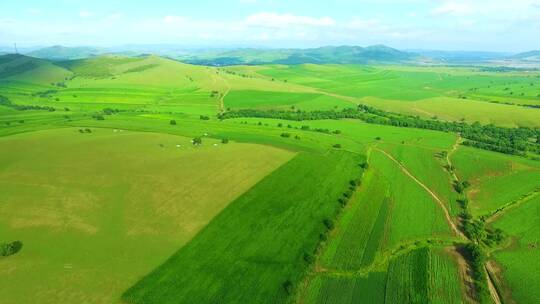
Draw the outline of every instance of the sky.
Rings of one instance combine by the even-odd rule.
[[[366,45],[383,44],[401,49],[464,50],[516,52],[540,49],[540,0],[355,0],[290,0],[286,1],[272,0],[199,0],[185,1],[163,0],[144,1],[138,0],[27,0],[17,1],[1,0],[0,5],[0,45],[41,46],[59,45],[72,46],[118,46],[128,44],[164,44],[185,46],[226,47],[291,47],[304,48],[328,45]]]

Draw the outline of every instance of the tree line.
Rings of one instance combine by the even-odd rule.
[[[8,107],[19,111],[32,110],[44,110],[48,111],[53,112],[57,109],[54,108],[49,106],[29,105],[18,105],[11,102],[11,100],[4,96],[0,95],[0,105]]]
[[[524,127],[514,128],[499,127],[491,124],[483,125],[477,122],[470,124],[463,121],[457,122],[440,121],[435,119],[424,119],[417,116],[409,116],[390,112],[378,109],[365,105],[360,105],[356,108],[347,108],[340,111],[332,110],[303,111],[299,110],[270,110],[244,109],[226,112],[218,114],[218,118],[223,119],[246,117],[259,118],[270,118],[296,121],[330,119],[358,119],[371,124],[389,125],[399,127],[406,127],[460,133],[466,140],[463,144],[483,149],[504,153],[524,156],[527,152],[540,153],[540,129]]]

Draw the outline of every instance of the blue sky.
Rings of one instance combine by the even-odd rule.
[[[0,4],[0,45],[18,44],[27,46],[60,44],[70,46],[84,45],[111,46],[126,44],[173,44],[189,46],[217,46],[311,47],[326,45],[359,45],[384,44],[403,49],[419,49],[506,51],[515,52],[540,48],[540,0],[369,0],[363,1],[341,0],[328,1],[310,0],[234,0],[216,1],[206,0],[186,1],[156,0],[152,1],[126,0],[35,0],[13,1],[3,0]]]

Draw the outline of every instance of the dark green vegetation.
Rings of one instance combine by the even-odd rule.
[[[539,112],[539,73],[533,70],[468,67],[433,67],[311,64],[213,67],[191,65],[156,56],[126,57],[111,55],[78,60],[50,61],[18,55],[0,56],[0,237],[1,241],[19,240],[25,247],[3,244],[0,273],[10,278],[0,290],[0,298],[10,303],[406,303],[486,303],[498,298],[506,302],[534,303],[540,291],[534,286],[523,287],[522,280],[537,281],[539,164],[538,160]],[[392,50],[341,48],[337,54],[347,63],[357,63],[346,58]],[[332,60],[330,49],[320,49],[316,58]]]
[[[410,128],[417,128],[459,133],[467,140],[462,143],[464,145],[509,154],[513,154],[525,156],[528,150],[535,155],[540,154],[540,129],[524,128],[506,128],[489,125],[483,126],[478,123],[470,125],[464,122],[441,122],[437,120],[428,120],[410,116],[404,116],[387,112],[363,105],[359,105],[357,109],[344,109],[341,111],[323,111],[305,112],[292,110],[290,111],[280,111],[242,110],[222,113],[219,117],[222,119],[245,117],[260,117],[293,120],[301,121],[306,120],[329,119],[341,119],[346,118],[359,119],[368,123],[387,125]]]
[[[5,243],[0,243],[0,257],[6,257],[15,254],[21,250],[23,245],[22,242],[18,241],[13,241],[15,242]]]
[[[194,240],[185,246],[162,265],[125,293],[124,298],[129,303],[139,303],[216,302],[245,302],[272,303],[280,299],[284,300],[294,289],[309,261],[308,257],[316,252],[319,236],[332,227],[331,221],[338,207],[338,199],[349,181],[359,176],[359,158],[348,152],[331,152],[326,157],[302,153],[270,175],[235,201],[209,224]],[[201,269],[214,269],[209,272],[201,273]]]

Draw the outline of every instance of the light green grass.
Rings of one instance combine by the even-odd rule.
[[[169,135],[93,128],[92,134],[80,134],[75,128],[27,133],[0,138],[0,202],[0,241],[21,240],[24,246],[21,252],[11,257],[0,259],[0,274],[6,278],[0,291],[0,298],[6,303],[112,303],[119,299],[121,293],[187,242],[229,203],[273,170],[293,156],[291,152],[257,145],[232,143],[222,146],[217,140],[203,139],[203,146],[195,148],[190,144],[190,138]]]
[[[334,97],[328,96],[322,94],[308,93],[282,92],[260,91],[250,90],[248,91],[233,91],[227,94],[225,98],[225,107],[233,109],[262,108],[265,109],[290,109],[291,107],[302,110],[317,110],[340,109],[354,106],[353,104]]]

